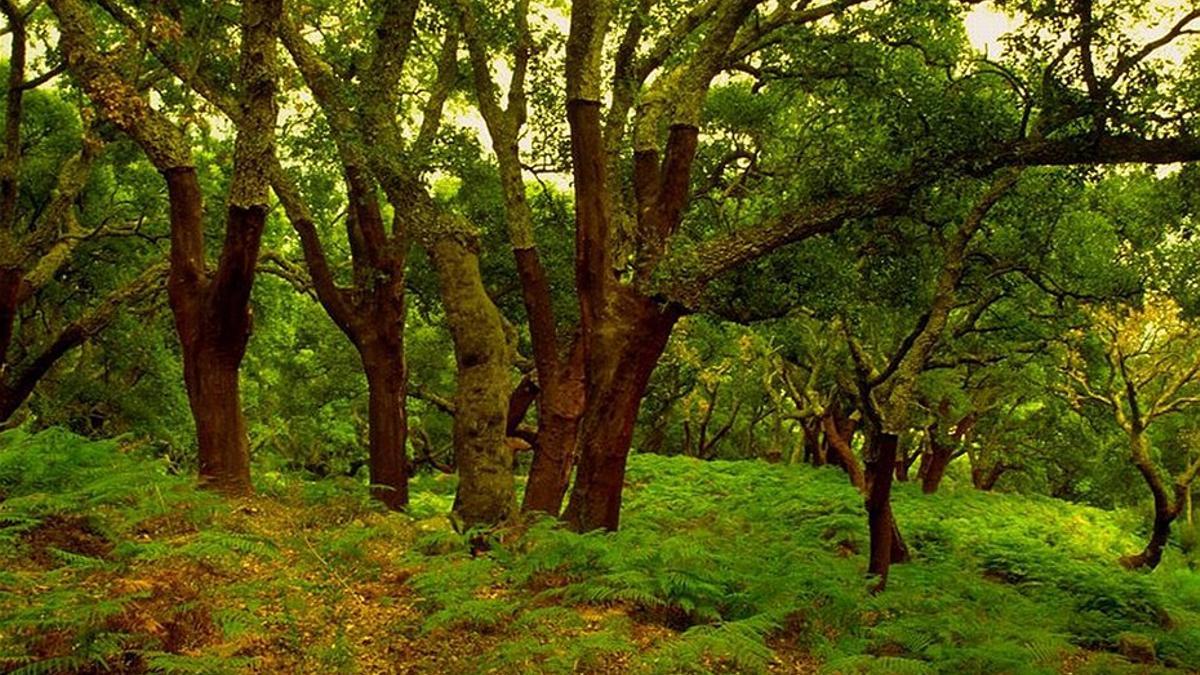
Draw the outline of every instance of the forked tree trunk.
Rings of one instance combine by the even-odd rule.
[[[217,267],[210,279],[205,258],[202,194],[184,133],[138,95],[138,90],[120,77],[97,48],[87,6],[72,0],[53,0],[50,5],[59,20],[60,44],[68,67],[104,116],[138,143],[166,181],[169,195],[171,240],[168,294],[182,348],[185,383],[197,429],[201,483],[233,494],[250,492],[248,441],[240,404],[238,370],[245,351],[251,324],[248,305],[268,206],[267,171],[272,157],[277,113],[275,73],[275,25],[282,8],[279,0],[247,1],[242,5],[238,72],[244,115],[236,136],[224,238]]]
[[[928,446],[922,457],[920,472],[923,492],[929,495],[937,491],[950,463],[961,453],[959,449],[963,448],[978,420],[978,412],[972,411],[961,418],[954,426],[953,432],[949,437],[952,443],[943,443],[939,438],[939,426],[937,421],[926,430]],[[972,466],[972,478],[978,488],[982,482],[988,486],[984,490],[990,490],[1006,468],[1002,462],[997,462],[989,476],[977,475]],[[940,406],[943,417],[949,410],[949,400],[944,400]]]
[[[557,374],[558,381],[550,391],[539,389],[537,444],[535,448],[522,506],[524,512],[538,511],[555,516],[559,515],[575,461],[579,423],[584,408],[582,340],[577,340],[572,347],[571,354]]]
[[[926,494],[931,494],[937,491],[948,467],[953,457],[954,449],[941,444],[931,434],[929,450],[922,455],[922,463],[919,472],[922,479],[922,491]]]
[[[438,275],[442,298],[454,344],[458,371],[453,432],[456,464],[460,479],[453,510],[462,529],[503,524],[513,516],[516,507],[512,466],[512,451],[506,442],[506,421],[510,386],[508,348],[499,313],[483,287],[476,255],[453,237],[443,237],[428,247]]]
[[[827,413],[822,419],[823,428],[825,433],[826,445],[829,452],[827,456],[829,464],[841,467],[846,471],[852,485],[860,490],[866,490],[866,478],[850,444],[851,436],[843,436],[844,431],[853,434],[853,426],[845,425],[840,428],[834,415]]]
[[[407,421],[406,404],[407,388],[404,343],[407,243],[402,241],[389,240],[374,187],[358,167],[349,164],[345,167],[348,201],[347,230],[353,256],[355,287],[352,315],[346,317],[347,295],[332,287],[318,293],[327,311],[358,349],[368,383],[368,463],[371,495],[393,510],[403,509],[408,503]],[[313,239],[309,246],[315,249],[320,246],[313,229],[303,225],[304,234]],[[309,264],[319,255],[315,250]]]
[[[638,411],[651,374],[664,350],[678,315],[628,289],[622,288],[614,292],[614,301],[605,311],[602,326],[597,329],[588,347],[589,379],[585,410],[580,425],[578,442],[581,449],[581,458],[571,496],[563,518],[573,530],[584,532],[599,529],[616,530],[619,524],[622,491],[626,464]]]
[[[987,469],[977,465],[972,467],[971,472],[973,485],[980,491],[989,491],[993,490],[996,484],[1007,468],[1004,464],[998,462]]]
[[[171,223],[173,228],[171,273],[168,282],[169,298],[182,348],[185,385],[196,426],[200,481],[204,485],[232,495],[251,493],[249,445],[240,399],[239,372],[251,328],[249,299],[267,207],[230,205],[226,225],[226,235],[217,275],[210,281],[203,278],[202,219],[201,192],[194,168],[187,167],[166,172],[171,204]]]

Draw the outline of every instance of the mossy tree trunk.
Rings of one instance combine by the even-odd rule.
[[[31,210],[21,210],[19,198],[25,151],[21,131],[24,121],[24,96],[43,76],[27,81],[27,42],[32,15],[29,7],[20,7],[17,2],[0,1],[0,14],[4,15],[10,51],[4,99],[3,154],[0,158],[0,425],[8,424],[46,374],[61,358],[108,326],[120,305],[140,299],[161,283],[163,267],[151,264],[141,275],[114,290],[65,325],[53,328],[43,344],[19,344],[19,349],[12,349],[21,331],[21,313],[48,286],[56,284],[81,243],[107,234],[104,224],[89,230],[80,220],[81,196],[91,177],[93,163],[104,144],[84,128],[81,149],[57,167],[58,176],[48,199]]]
[[[1190,487],[1190,483],[1178,483],[1175,496],[1168,492],[1168,487],[1151,456],[1149,440],[1144,431],[1137,426],[1139,420],[1133,419],[1129,433],[1129,438],[1131,453],[1135,466],[1143,477],[1152,494],[1153,502],[1153,520],[1150,536],[1144,549],[1139,553],[1123,557],[1119,562],[1129,569],[1156,568],[1161,561],[1163,553],[1169,541],[1172,523],[1177,519],[1183,508],[1183,495]]]
[[[506,442],[510,358],[500,314],[483,287],[476,254],[453,237],[443,237],[429,247],[438,276],[441,294],[454,344],[458,370],[453,431],[456,464],[460,478],[453,509],[456,519],[464,529],[502,524],[512,519],[516,508],[511,449]]]

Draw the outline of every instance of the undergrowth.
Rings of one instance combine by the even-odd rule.
[[[474,556],[444,518],[453,500],[454,481],[440,476],[415,477],[408,514],[387,514],[366,498],[362,484],[348,479],[314,481],[259,466],[257,498],[228,501],[196,489],[192,479],[115,441],[94,442],[51,429],[35,435],[13,430],[0,437],[0,670],[12,672],[633,672],[1026,673],[1200,671],[1200,578],[1173,547],[1161,569],[1150,574],[1123,571],[1115,559],[1138,546],[1135,519],[1039,497],[996,495],[961,488],[924,496],[911,485],[898,484],[894,508],[915,560],[894,568],[887,593],[872,596],[864,573],[867,542],[861,499],[838,470],[644,456],[631,457],[621,531],[574,535],[547,518],[496,535],[488,552]]]
[[[499,542],[490,556],[473,558],[461,553],[421,557],[425,567],[412,581],[431,611],[425,630],[462,629],[500,631],[505,636],[491,663],[504,671],[558,670],[564,658],[579,667],[616,658],[631,670],[651,672],[760,672],[788,667],[781,646],[797,647],[821,661],[825,672],[928,673],[1059,672],[1070,659],[1095,660],[1100,672],[1146,672],[1147,664],[1135,665],[1116,655],[1123,637],[1134,636],[1155,647],[1159,668],[1200,670],[1200,577],[1174,563],[1150,575],[1121,570],[1114,561],[1138,543],[1123,520],[1111,513],[1038,497],[994,495],[965,490],[923,496],[914,486],[898,485],[895,509],[914,555],[913,563],[895,566],[888,592],[872,597],[863,574],[867,537],[860,498],[839,472],[750,462],[708,462],[644,455],[631,458],[627,496],[620,532],[576,535],[542,519],[512,543]],[[619,607],[634,623],[565,628],[588,639],[545,641],[525,626],[548,607]],[[663,628],[630,656],[629,642],[646,626]]]

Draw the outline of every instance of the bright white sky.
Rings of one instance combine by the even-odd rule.
[[[964,19],[969,41],[976,50],[992,58],[1000,57],[1004,50],[1000,38],[1019,24],[1017,18],[999,11],[991,1],[974,6]],[[1160,37],[1187,12],[1194,8],[1192,0],[1148,0],[1150,14],[1158,16],[1157,20],[1128,27],[1129,34],[1137,43],[1145,43]],[[1195,34],[1179,38],[1155,53],[1157,57],[1178,64],[1182,63],[1186,55],[1196,44]]]

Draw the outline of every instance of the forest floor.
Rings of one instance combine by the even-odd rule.
[[[471,673],[480,672],[1097,673],[1200,672],[1200,577],[1177,548],[1154,574],[1125,572],[1114,561],[1139,544],[1132,516],[1035,497],[979,493],[952,482],[934,496],[900,484],[895,507],[915,560],[895,568],[887,592],[871,597],[864,574],[866,535],[861,500],[837,470],[643,456],[632,457],[623,527],[618,534],[573,535],[545,521],[500,536],[487,554],[472,556],[443,518],[453,498],[452,478],[424,476],[414,481],[410,514],[387,514],[363,497],[363,485],[348,479],[313,481],[266,470],[258,472],[258,496],[229,502],[195,489],[190,478],[170,475],[162,462],[121,450],[116,442],[90,442],[52,430],[35,436],[10,431],[0,442],[0,670],[39,672]]]

